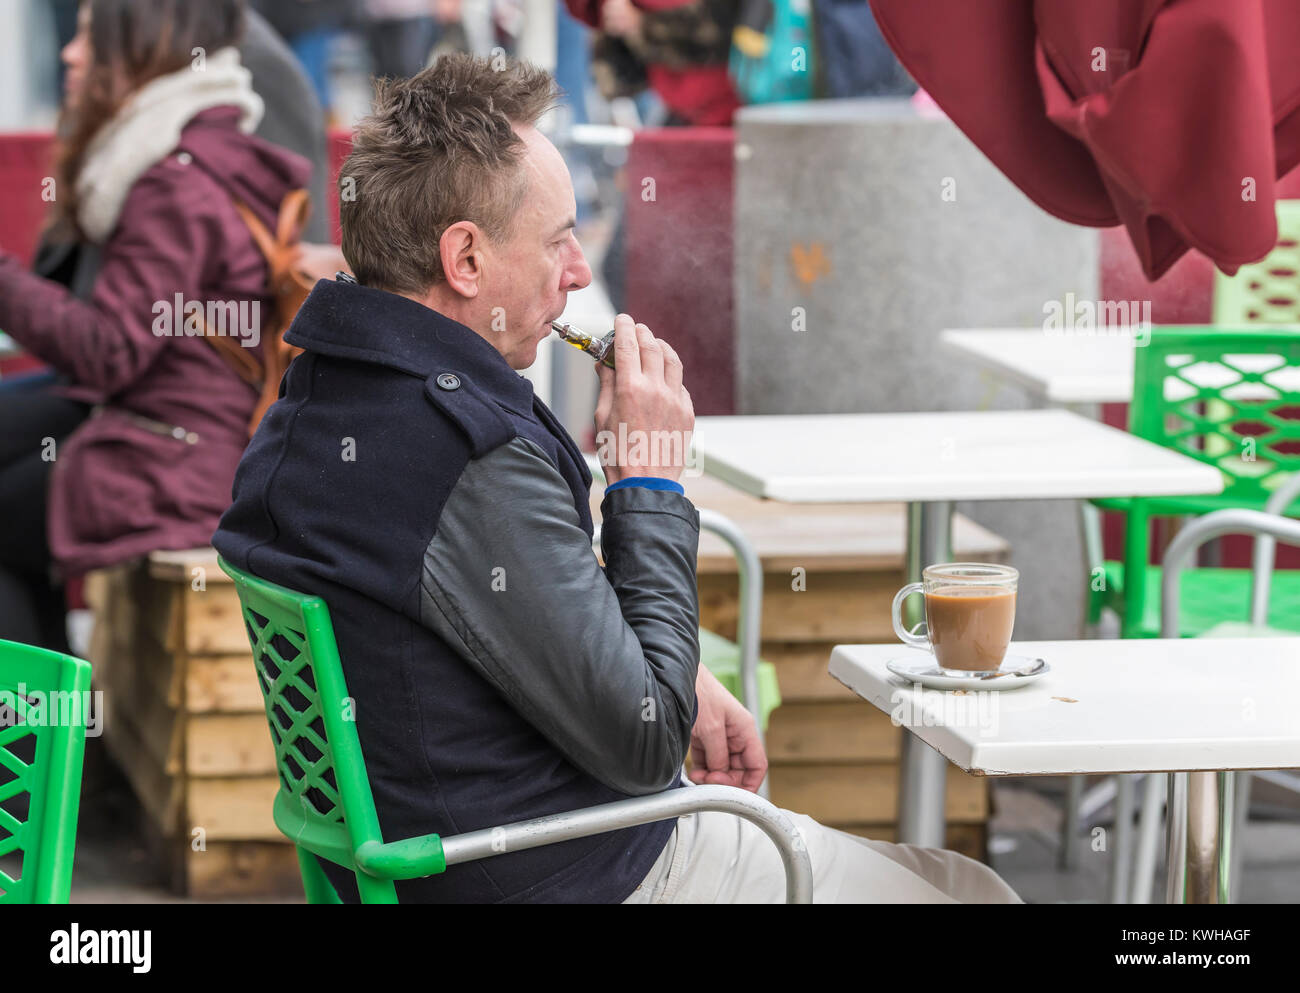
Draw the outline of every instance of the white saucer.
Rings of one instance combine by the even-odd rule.
[[[933,655],[927,654],[913,659],[899,659],[887,661],[886,667],[892,674],[910,682],[934,689],[979,691],[1015,689],[1033,682],[1051,670],[1045,660],[1010,654],[1006,656],[999,669],[991,672],[956,676],[945,672],[939,667]]]

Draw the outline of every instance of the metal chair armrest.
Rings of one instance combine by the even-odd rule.
[[[779,808],[753,793],[735,787],[712,785],[682,787],[651,796],[631,798],[593,807],[441,838],[441,848],[448,866],[667,819],[698,811],[715,811],[735,814],[756,824],[777,846],[785,869],[787,903],[812,903],[813,887],[811,862],[802,833]],[[404,874],[394,878],[414,878]]]
[[[1262,626],[1266,625],[1275,550],[1275,539],[1270,535],[1260,535],[1255,542],[1252,563],[1251,604],[1251,623]],[[1290,505],[1300,494],[1300,472],[1296,472],[1272,494],[1266,504],[1264,513],[1283,516]]]
[[[1162,587],[1161,635],[1167,638],[1178,638],[1179,578],[1182,570],[1194,550],[1210,540],[1229,534],[1243,533],[1267,536],[1271,539],[1280,539],[1290,544],[1300,545],[1300,522],[1274,514],[1242,509],[1227,509],[1209,513],[1197,519],[1179,532],[1166,551],[1164,561]]]
[[[739,581],[739,611],[737,641],[740,651],[741,677],[741,702],[754,718],[760,743],[764,742],[758,674],[763,586],[763,574],[761,561],[752,543],[737,524],[722,514],[708,509],[698,509],[701,528],[720,536],[731,548],[737,561]]]

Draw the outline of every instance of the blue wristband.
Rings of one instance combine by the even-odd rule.
[[[606,493],[625,487],[638,486],[654,490],[669,490],[684,495],[684,488],[678,483],[672,480],[655,477],[627,477],[606,487]]]

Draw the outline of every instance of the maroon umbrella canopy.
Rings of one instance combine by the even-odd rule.
[[[1295,0],[870,0],[880,28],[899,59],[963,132],[1028,196],[1050,213],[1076,224],[1126,227],[1149,280],[1159,278],[1192,246],[1229,273],[1268,254],[1277,242],[1274,183],[1300,161],[1300,3]]]

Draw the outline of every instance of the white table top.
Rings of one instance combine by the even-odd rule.
[[[1032,775],[1300,767],[1300,636],[1264,639],[1154,639],[1012,642],[1010,652],[1047,660],[1053,670],[1035,682],[1010,692],[952,693],[912,687],[885,670],[886,660],[923,658],[921,651],[897,645],[838,645],[831,654],[830,674],[904,725],[961,768],[980,775]]]
[[[949,351],[974,361],[1052,403],[1128,403],[1132,396],[1135,333],[1131,328],[1103,328],[1090,335],[1065,331],[1054,333],[1042,329],[996,328],[948,329],[940,333],[940,342]],[[1139,340],[1146,340],[1141,329],[1137,333]]]
[[[705,472],[757,497],[792,502],[850,502],[1041,499],[1207,494],[1222,492],[1223,480],[1219,470],[1063,409],[1009,411],[707,417],[697,418],[694,441]]]

